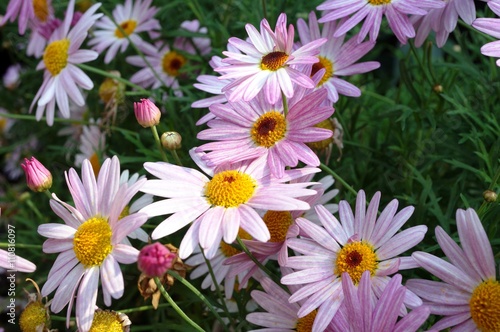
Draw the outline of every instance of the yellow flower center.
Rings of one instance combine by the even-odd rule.
[[[63,39],[61,40],[53,41],[46,47],[43,55],[43,59],[45,66],[52,76],[56,76],[67,66],[68,52],[70,45],[70,39]]]
[[[137,22],[134,20],[126,20],[120,24],[120,26],[123,30],[125,32],[125,36],[119,28],[118,27],[115,31],[115,36],[118,38],[124,38],[127,36],[128,36],[133,33],[137,25]]]
[[[257,145],[266,147],[267,148],[271,147],[277,142],[285,137],[287,126],[286,120],[283,114],[279,112],[275,111],[271,111],[264,114],[257,119],[253,125],[252,129],[250,134],[252,139]]]
[[[21,314],[20,316],[19,323],[22,332],[37,332],[37,327],[42,326],[42,331],[44,327],[49,324],[48,318],[47,311],[44,305],[40,302],[36,301],[29,303]]]
[[[289,57],[285,52],[277,51],[269,53],[262,58],[260,66],[262,70],[266,70],[275,71],[283,67],[283,66],[288,59]]]
[[[130,207],[127,205],[122,211],[118,219],[119,220],[129,215],[130,213]]]
[[[74,236],[73,243],[73,249],[77,258],[85,267],[100,266],[102,263],[111,252],[113,248],[111,243],[112,231],[107,221],[101,217],[93,217],[84,222],[77,230]]]
[[[317,310],[314,310],[307,315],[303,317],[298,319],[297,322],[295,330],[298,332],[311,332],[314,321],[317,314]]]
[[[49,8],[48,4],[46,0],[33,0],[33,7],[35,16],[42,22],[46,22],[49,15]]]
[[[292,217],[290,212],[286,211],[267,211],[263,217],[264,222],[269,230],[271,235],[270,242],[283,242],[285,239],[289,228],[293,222]]]
[[[313,64],[311,74],[311,78],[315,74],[320,70],[324,68],[326,71],[320,81],[317,85],[317,87],[320,87],[334,75],[334,70],[333,63],[327,58],[322,56],[318,56],[319,62]]]
[[[471,315],[473,320],[480,331],[487,332],[496,332],[500,331],[500,283],[495,280],[487,280],[478,285],[473,292],[469,304]]]
[[[368,0],[368,3],[374,6],[386,5],[391,3],[391,0]]]
[[[91,163],[92,168],[95,176],[97,176],[99,173],[100,169],[100,165],[99,158],[97,154],[98,153],[94,153],[93,155],[88,158],[90,163]]]
[[[345,245],[338,254],[336,261],[336,274],[340,275],[344,272],[347,272],[350,276],[354,284],[358,284],[364,271],[369,271],[373,276],[378,265],[378,260],[372,246],[364,242],[353,242]]]
[[[331,137],[324,140],[319,141],[306,143],[311,149],[316,150],[322,150],[330,146],[333,142],[333,137]],[[319,128],[328,129],[332,131],[332,133],[335,129],[335,127],[333,121],[329,119],[326,119],[315,125],[314,126],[314,127]]]
[[[93,318],[92,325],[89,332],[123,332],[123,327],[119,317],[116,313],[111,312],[107,311],[96,311]]]
[[[232,207],[236,207],[247,202],[254,194],[256,186],[256,182],[250,175],[233,170],[228,170],[215,174],[211,181],[206,184],[205,189],[205,195],[208,202],[212,205],[221,206],[227,208]]]
[[[241,250],[237,249],[223,241],[221,241],[220,246],[222,253],[227,257],[231,257],[241,252]],[[238,235],[241,239],[250,240],[252,237],[247,232],[240,228],[238,234]]]
[[[177,76],[179,75],[179,71],[184,65],[187,61],[187,59],[183,56],[175,51],[170,51],[163,56],[162,61],[162,67],[165,73],[166,73],[170,76]]]

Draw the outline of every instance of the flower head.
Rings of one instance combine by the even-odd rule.
[[[325,72],[317,85],[319,87],[324,86],[328,92],[328,100],[334,103],[338,101],[340,93],[347,96],[358,97],[361,95],[361,91],[355,86],[340,78],[339,76],[343,76],[366,73],[380,67],[380,63],[375,61],[356,63],[359,59],[368,53],[375,46],[375,42],[368,42],[358,43],[355,36],[344,44],[344,35],[337,37],[332,36],[336,29],[340,24],[332,21],[325,23],[321,33],[321,37],[328,38],[328,41],[320,47],[320,52],[318,56],[319,61],[313,65],[311,75],[312,76],[321,69],[325,68]],[[309,13],[309,25],[307,25],[303,19],[299,19],[297,25],[301,44],[304,45],[320,37],[320,31],[315,12]]]
[[[107,306],[111,305],[111,298],[119,299],[124,294],[124,280],[118,263],[129,264],[136,262],[139,251],[131,246],[121,243],[126,236],[146,222],[147,216],[141,213],[133,213],[119,220],[122,211],[144,183],[144,179],[129,187],[127,183],[120,184],[120,165],[117,157],[105,160],[96,180],[90,161],[83,160],[81,179],[73,168],[65,176],[75,207],[63,202],[54,194],[49,206],[66,224],[43,224],[38,227],[38,234],[48,238],[43,245],[44,253],[60,253],[49,273],[47,281],[42,289],[42,295],[46,296],[57,289],[51,305],[52,312],[59,313],[68,303],[68,313],[70,313],[73,305],[76,300],[76,319],[79,329],[88,331],[92,324],[100,279],[102,285],[104,302]]]
[[[123,314],[123,313],[106,310],[97,309],[95,312],[91,327],[89,332],[97,332],[101,331],[114,332],[129,332],[130,328],[131,322],[127,315]],[[84,330],[78,330],[83,331]]]
[[[29,159],[25,159],[24,163],[21,166],[25,172],[27,185],[32,191],[37,192],[43,192],[50,189],[52,185],[52,176],[50,172],[46,169],[44,165],[39,162],[34,156]]]
[[[418,279],[412,279],[407,282],[406,286],[422,298],[430,308],[432,314],[446,316],[431,327],[436,330],[441,330],[454,327],[450,330],[475,331],[498,331],[500,327],[500,283],[496,276],[495,262],[492,249],[486,233],[477,213],[470,207],[466,210],[458,209],[456,213],[456,220],[461,247],[440,227],[436,228],[436,238],[441,248],[448,260],[442,259],[428,253],[416,252],[411,255],[420,266],[443,281],[442,282]]]
[[[24,35],[29,22],[35,18],[33,2],[32,0],[10,0],[9,4],[8,4],[6,13],[0,23],[0,26],[3,26],[9,19],[12,23],[17,17],[18,23],[19,34]]]
[[[397,200],[391,201],[377,219],[377,214],[380,197],[379,192],[374,195],[367,209],[364,191],[360,191],[357,196],[355,214],[346,201],[341,201],[339,205],[340,222],[322,206],[315,207],[323,228],[303,218],[297,218],[296,222],[306,236],[296,239],[288,239],[288,247],[302,255],[288,258],[286,266],[298,270],[282,278],[281,282],[288,285],[299,284],[304,286],[290,297],[290,301],[294,302],[307,298],[299,312],[299,317],[304,317],[317,307],[318,315],[313,327],[313,331],[321,331],[328,325],[342,303],[344,297],[342,283],[342,274],[345,272],[349,274],[353,282],[358,285],[364,272],[369,270],[372,280],[372,288],[376,296],[380,297],[384,286],[390,281],[390,275],[402,269],[417,267],[410,257],[395,257],[422,241],[428,227],[424,226],[412,227],[396,234],[413,212],[413,207],[407,207],[396,214],[398,204]],[[405,294],[404,305],[414,307],[421,305],[421,300],[408,290]],[[404,306],[399,306],[399,313],[405,314],[406,310]]]
[[[19,317],[19,326],[22,332],[26,332],[37,331],[46,332],[50,332],[50,325],[51,325],[49,312],[48,307],[48,302],[44,304],[42,301],[42,297],[38,286],[35,281],[29,278],[25,280],[32,282],[37,292],[38,293],[30,293],[29,296],[29,303],[28,303]]]
[[[230,102],[226,105],[218,104],[210,106],[210,111],[218,117],[208,122],[209,129],[201,131],[196,138],[200,139],[220,141],[205,144],[197,148],[197,151],[209,151],[204,158],[212,166],[227,163],[254,159],[262,156],[266,158],[273,176],[282,177],[286,166],[297,167],[299,160],[309,166],[319,166],[320,162],[318,156],[304,143],[317,141],[331,137],[333,133],[327,129],[313,127],[314,125],[328,118],[333,114],[334,110],[331,106],[322,106],[328,93],[323,89],[307,94],[307,89],[300,89],[289,102],[290,108],[288,114],[284,114],[283,106],[270,104],[260,95],[250,102]]]
[[[343,332],[347,331],[356,332],[374,332],[395,331],[416,332],[429,316],[430,312],[429,308],[425,306],[419,306],[399,321],[397,321],[399,309],[403,303],[405,295],[405,287],[401,285],[402,277],[398,274],[392,277],[383,290],[378,299],[374,298],[372,292],[372,279],[369,271],[365,271],[362,275],[357,288],[350,277],[349,273],[345,272],[342,275],[342,286],[344,294],[344,304],[339,310],[330,324],[330,328],[336,332]]]
[[[430,0],[348,0],[339,2],[338,0],[327,0],[316,8],[319,10],[325,10],[326,12],[319,22],[324,23],[333,20],[350,17],[344,23],[340,25],[333,35],[335,37],[339,37],[345,34],[360,22],[364,20],[363,24],[357,38],[357,42],[362,42],[367,35],[370,34],[370,41],[375,41],[378,36],[383,15],[387,18],[388,23],[395,35],[402,44],[406,44],[408,38],[415,38],[415,31],[408,17],[409,14],[418,15],[423,15],[427,14],[427,9],[440,8],[444,7],[444,1]]]
[[[91,7],[71,29],[70,29],[73,18],[74,10],[74,0],[70,0],[64,21],[61,26],[52,33],[44,52],[42,61],[38,64],[37,69],[44,69],[44,77],[42,85],[36,94],[30,107],[30,112],[37,104],[36,113],[36,118],[39,121],[46,110],[47,123],[50,127],[53,123],[56,104],[59,110],[64,118],[69,118],[70,114],[69,99],[79,106],[83,106],[85,101],[79,87],[88,90],[92,89],[93,83],[87,75],[79,68],[75,65],[95,60],[98,56],[97,52],[79,49],[86,37],[90,28],[102,14],[94,14],[101,4],[96,4]]]
[[[175,260],[176,255],[169,251],[169,249],[163,245],[157,242],[147,245],[141,249],[138,258],[138,266],[139,270],[149,277],[160,277],[164,275],[172,266]]]
[[[118,51],[124,53],[129,44],[128,36],[133,43],[138,46],[143,45],[143,40],[138,34],[142,32],[148,32],[151,36],[155,36],[161,28],[158,21],[153,18],[159,9],[151,6],[152,0],[136,0],[134,3],[133,0],[126,0],[124,5],[119,3],[112,12],[113,20],[108,17],[104,17],[96,23],[96,29],[94,32],[95,37],[89,41],[89,45],[92,45],[94,50],[101,53],[108,48],[104,60],[105,63],[109,63],[116,55]],[[113,21],[114,20],[120,28],[117,27]]]
[[[250,101],[263,89],[266,101],[272,104],[276,104],[282,93],[289,99],[294,95],[294,83],[300,86],[311,89],[315,86],[312,80],[306,75],[295,68],[296,65],[311,65],[318,61],[319,46],[326,42],[324,38],[312,41],[293,52],[294,29],[292,25],[286,27],[287,19],[285,14],[281,14],[277,21],[275,31],[271,29],[267,20],[263,19],[260,26],[260,32],[253,26],[247,23],[246,28],[250,42],[245,41],[235,37],[229,38],[229,43],[244,53],[226,51],[222,53],[228,57],[222,61],[230,65],[217,67],[215,70],[222,73],[221,79],[235,79],[235,81],[224,88],[223,92],[232,89],[229,98],[230,102],[239,100]]]
[[[254,209],[285,210],[304,210],[309,208],[308,204],[295,198],[315,194],[313,190],[305,189],[310,183],[286,184],[286,182],[303,175],[318,172],[317,168],[308,168],[286,171],[281,179],[274,179],[267,169],[265,159],[260,158],[250,163],[236,163],[211,169],[207,167],[198,154],[191,150],[191,157],[211,178],[195,170],[162,162],[144,164],[145,169],[160,180],[149,180],[140,191],[165,198],[139,210],[151,217],[168,214],[173,214],[159,224],[152,233],[152,239],[158,239],[173,233],[192,222],[180,246],[179,255],[181,259],[188,257],[199,243],[209,259],[214,256],[221,240],[230,244],[236,239],[240,226],[255,239],[266,242],[270,237],[269,231],[262,219]]]
[[[151,100],[147,99],[141,99],[140,102],[134,102],[134,112],[137,120],[139,124],[145,128],[151,127],[159,124],[160,119],[161,115],[161,112],[155,104]]]

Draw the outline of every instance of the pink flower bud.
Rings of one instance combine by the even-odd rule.
[[[145,128],[151,127],[158,124],[160,120],[161,113],[157,106],[153,102],[148,99],[141,99],[141,102],[134,102],[134,110],[136,118],[139,124]]]
[[[26,181],[28,186],[32,191],[37,192],[43,192],[51,188],[52,184],[52,175],[35,157],[31,157],[31,159],[29,160],[25,158],[23,163],[21,165],[26,175]]]
[[[150,277],[161,277],[166,273],[168,269],[172,268],[174,262],[176,258],[176,254],[173,253],[163,245],[157,242],[147,245],[141,249],[138,258],[138,266],[139,270],[145,274]]]

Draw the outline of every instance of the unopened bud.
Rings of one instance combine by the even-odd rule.
[[[153,102],[148,99],[141,99],[141,102],[134,102],[134,110],[136,118],[139,124],[145,128],[151,127],[159,124],[161,113],[157,106]]]
[[[171,269],[176,259],[177,255],[173,253],[165,246],[157,242],[147,245],[141,249],[137,261],[139,270],[149,277],[161,277],[166,273],[168,269]]]
[[[487,190],[483,192],[483,197],[485,201],[491,203],[496,201],[498,196],[497,193],[491,190]]]
[[[433,86],[433,88],[434,92],[438,93],[442,93],[443,91],[443,86],[441,84],[437,84]]]
[[[176,132],[166,132],[162,134],[161,138],[161,142],[163,147],[168,150],[177,150],[181,148],[181,146],[182,138],[180,134]]]
[[[28,186],[32,191],[37,192],[43,192],[51,188],[52,184],[52,175],[35,157],[31,157],[29,160],[25,158],[25,162],[21,164],[21,168],[22,167],[26,175],[26,181]]]

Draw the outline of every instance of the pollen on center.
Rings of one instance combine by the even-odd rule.
[[[70,39],[63,39],[51,42],[45,49],[43,56],[43,60],[46,68],[52,76],[58,75],[67,65],[69,47],[70,47]]]
[[[334,67],[332,62],[327,58],[322,56],[318,56],[319,61],[318,62],[313,64],[311,73],[311,77],[315,75],[318,71],[324,68],[325,72],[321,79],[317,85],[317,87],[320,87],[331,78],[334,74]]]
[[[260,66],[262,70],[265,70],[276,71],[284,66],[289,57],[285,52],[279,51],[269,53],[262,58]]]
[[[392,0],[368,0],[368,3],[374,6],[386,5],[391,3]]]
[[[358,284],[364,271],[370,271],[370,275],[374,275],[378,265],[378,260],[373,248],[370,244],[363,242],[353,242],[345,245],[340,251],[337,256],[336,263],[336,274],[340,275],[344,272],[347,272],[350,276],[354,284]]]
[[[250,132],[252,140],[259,146],[263,146],[268,148],[272,147],[276,143],[285,137],[287,126],[286,120],[283,114],[279,112],[275,111],[270,111],[260,116],[254,123]]]
[[[120,23],[120,27],[122,28],[125,33],[125,36],[119,28],[116,28],[115,32],[115,36],[118,38],[124,38],[127,36],[128,36],[134,32],[137,25],[137,21],[133,20],[127,20]]]
[[[77,230],[74,236],[73,243],[73,248],[76,257],[85,267],[100,266],[106,258],[111,252],[113,247],[111,241],[112,231],[107,220],[101,217],[93,217],[84,222]]]
[[[286,239],[286,235],[290,226],[292,225],[293,221],[292,217],[290,212],[286,211],[273,211],[269,210],[264,214],[263,219],[271,235],[270,242],[282,242]]]
[[[211,205],[220,206],[227,208],[232,207],[236,207],[247,202],[252,196],[253,196],[257,183],[250,175],[233,170],[227,170],[218,173],[205,185],[205,195],[207,200]]]
[[[500,282],[495,280],[486,280],[478,285],[474,290],[470,299],[469,304],[471,316],[480,331],[489,332],[500,331]]]
[[[187,61],[187,59],[176,51],[170,51],[165,54],[162,59],[162,68],[164,72],[170,76],[174,76],[174,77],[179,75],[179,70],[184,66]]]
[[[307,332],[312,331],[312,327],[317,314],[317,310],[313,310],[307,315],[297,320],[295,331],[300,332]]]
[[[33,0],[33,7],[34,13],[37,19],[42,22],[46,22],[49,16],[49,5],[47,0]]]

